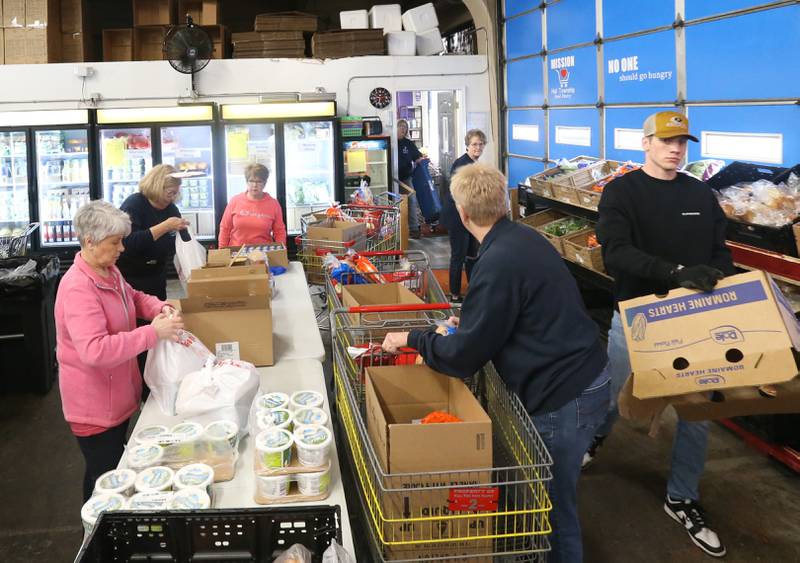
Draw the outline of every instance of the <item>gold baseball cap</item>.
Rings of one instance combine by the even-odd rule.
[[[645,121],[643,127],[643,133],[645,137],[649,136],[653,136],[664,139],[680,136],[684,136],[698,143],[698,139],[689,133],[689,122],[687,117],[680,113],[669,111],[664,111],[650,115]]]

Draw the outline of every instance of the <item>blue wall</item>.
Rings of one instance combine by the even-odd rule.
[[[752,0],[685,0],[684,27],[682,33],[669,27],[676,19],[676,0],[603,0],[598,11],[595,0],[561,0],[540,9],[540,1],[504,0],[506,136],[507,168],[511,185],[559,158],[586,155],[637,161],[644,159],[642,151],[614,148],[614,129],[640,129],[646,116],[655,111],[674,108],[675,99],[684,98],[693,133],[700,138],[703,131],[781,134],[783,142],[782,166],[791,166],[800,161],[800,106],[777,104],[774,100],[800,97],[800,5],[771,8],[747,14],[737,14],[699,23],[693,20],[769,4]],[[555,144],[556,126],[591,127],[591,146]],[[679,92],[677,40],[683,32],[686,77],[685,92]],[[539,141],[514,138],[513,125],[538,125]],[[701,144],[690,143],[689,160],[701,158]],[[602,30],[602,45],[586,45],[595,39],[598,28]],[[727,102],[723,105],[701,106],[703,102]],[[546,24],[547,36],[542,37],[542,24]],[[597,110],[598,102],[607,106]],[[638,32],[637,37],[623,37]]]

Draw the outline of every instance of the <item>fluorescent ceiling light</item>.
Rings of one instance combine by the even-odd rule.
[[[20,126],[65,125],[88,124],[89,120],[88,114],[88,110],[83,109],[79,110],[33,111],[5,112],[0,112],[0,126],[7,127]]]
[[[213,117],[212,105],[186,105],[167,107],[119,108],[98,110],[97,117],[99,124],[144,123],[159,122],[210,121]]]
[[[233,104],[222,106],[222,118],[231,120],[246,119],[287,118],[310,117],[334,117],[336,113],[335,102],[314,102],[300,103],[294,102],[292,103]]]

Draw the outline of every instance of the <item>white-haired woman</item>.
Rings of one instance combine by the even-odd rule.
[[[125,435],[130,417],[138,409],[142,390],[142,381],[136,358],[137,354],[154,347],[159,339],[177,340],[177,331],[183,326],[180,317],[163,301],[134,289],[125,281],[115,264],[124,248],[121,240],[131,232],[131,222],[129,216],[105,201],[90,201],[77,211],[74,222],[81,248],[59,286],[55,304],[57,355],[60,369],[59,382],[64,416],[77,440],[86,462],[83,489],[84,501],[91,495],[97,477],[116,466],[123,452]],[[149,325],[136,328],[136,317],[153,320]]]

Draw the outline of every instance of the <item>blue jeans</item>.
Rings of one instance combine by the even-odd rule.
[[[420,232],[420,224],[419,220],[420,210],[416,194],[409,194],[408,201],[408,223],[410,232]],[[411,177],[400,180],[408,186],[413,186]]]
[[[553,478],[549,485],[549,492],[553,507],[549,518],[554,531],[550,538],[552,550],[548,559],[553,563],[580,563],[582,559],[582,538],[577,503],[577,488],[583,454],[589,446],[608,409],[609,401],[609,376],[607,367],[595,381],[576,398],[557,410],[531,417],[553,460]]]
[[[679,419],[673,443],[670,475],[666,491],[672,499],[680,499],[699,500],[699,481],[704,469],[708,437],[709,421],[687,422]],[[631,372],[631,366],[619,312],[614,312],[608,339],[608,352],[611,381],[611,405],[605,420],[597,432],[597,436],[608,436],[619,416],[617,405],[618,395]]]

